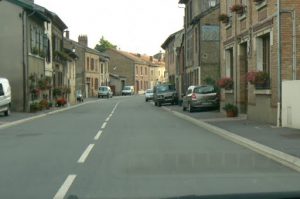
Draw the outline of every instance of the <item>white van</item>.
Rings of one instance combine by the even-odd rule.
[[[125,95],[134,95],[134,86],[125,86],[122,91],[122,96]]]
[[[0,78],[0,112],[4,112],[4,115],[7,116],[10,114],[11,98],[11,88],[8,80],[4,78]]]

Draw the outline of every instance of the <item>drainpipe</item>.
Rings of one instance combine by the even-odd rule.
[[[28,80],[27,82],[28,74],[28,65],[27,46],[27,42],[26,25],[27,27],[26,18],[26,13],[23,9],[22,14],[22,53],[23,77],[23,111],[25,112],[29,111],[28,102],[28,95],[27,97],[28,89]]]
[[[292,35],[293,39],[293,80],[296,80],[297,79],[296,74],[297,58],[296,59],[297,53],[297,46],[295,45],[297,45],[296,41],[297,43],[296,38],[297,40],[296,35],[296,13],[294,9],[292,12],[293,29],[293,37]]]
[[[280,0],[277,0],[277,28],[278,34],[277,32],[278,50],[278,57],[277,76],[277,98],[277,127],[280,127],[281,125],[281,119],[282,121],[281,114],[282,110],[281,103],[281,90],[282,92],[281,83],[282,81],[281,76],[281,53],[282,49],[281,44],[281,25],[280,8],[281,10]]]

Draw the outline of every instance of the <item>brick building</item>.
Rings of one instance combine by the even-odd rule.
[[[219,4],[219,0],[180,0],[179,3],[181,4],[185,4],[184,31],[184,63],[185,77],[184,90],[191,85],[196,85],[203,84],[206,78],[210,78],[215,80],[219,79],[219,59],[215,59],[219,57],[219,23],[218,19],[220,6]]]
[[[232,78],[234,84],[231,90],[222,90],[222,104],[229,103],[237,104],[241,113],[247,114],[249,119],[273,123],[280,122],[280,114],[281,92],[281,80],[300,79],[300,71],[297,63],[299,60],[299,33],[296,27],[298,27],[300,22],[295,17],[300,10],[300,1],[291,0],[279,1],[280,6],[278,9],[277,0],[271,0],[250,1],[246,0],[226,0],[220,1],[223,20],[221,24],[221,76]],[[249,76],[252,71],[256,74],[260,73],[265,75],[265,81],[263,86],[258,86],[257,81],[253,82],[249,82]],[[278,13],[280,7],[280,12],[281,24],[279,29],[281,33],[278,38]],[[281,54],[277,44],[280,43],[282,47]],[[280,37],[282,42],[277,42]]]
[[[104,52],[110,56],[109,71],[109,73],[114,74],[120,75],[121,76],[126,77],[127,81],[126,84],[131,86],[131,85],[135,87],[135,92],[138,93],[139,91],[143,91],[149,88],[150,87],[149,78],[149,62],[145,61],[139,57],[128,52],[113,49],[109,49]]]

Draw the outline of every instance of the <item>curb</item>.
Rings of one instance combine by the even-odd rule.
[[[299,172],[300,172],[300,158],[285,153],[264,145],[243,137],[235,134],[231,132],[196,119],[190,116],[177,112],[165,107],[162,107],[164,110],[169,112],[180,118],[190,122],[198,126],[207,130],[212,133],[216,134],[224,138],[249,149],[260,154],[284,165]]]
[[[57,113],[62,112],[76,108],[84,105],[97,102],[102,100],[97,99],[99,100],[95,100],[81,103],[82,104],[77,104],[73,106],[68,107],[57,110],[52,111],[47,113],[43,113],[38,115],[27,118],[22,119],[11,122],[2,125],[1,124],[0,129],[10,128],[9,127],[24,123],[30,121],[40,118],[50,115],[56,114]]]

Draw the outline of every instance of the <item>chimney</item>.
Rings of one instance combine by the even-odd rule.
[[[137,53],[137,57],[141,57],[141,54]]]
[[[69,38],[70,32],[71,31],[67,30],[65,32],[65,36],[68,40]]]
[[[150,56],[149,59],[150,62],[153,62],[153,56]]]
[[[86,47],[88,46],[88,39],[87,35],[80,35],[78,38],[78,40],[79,44],[80,44]]]

